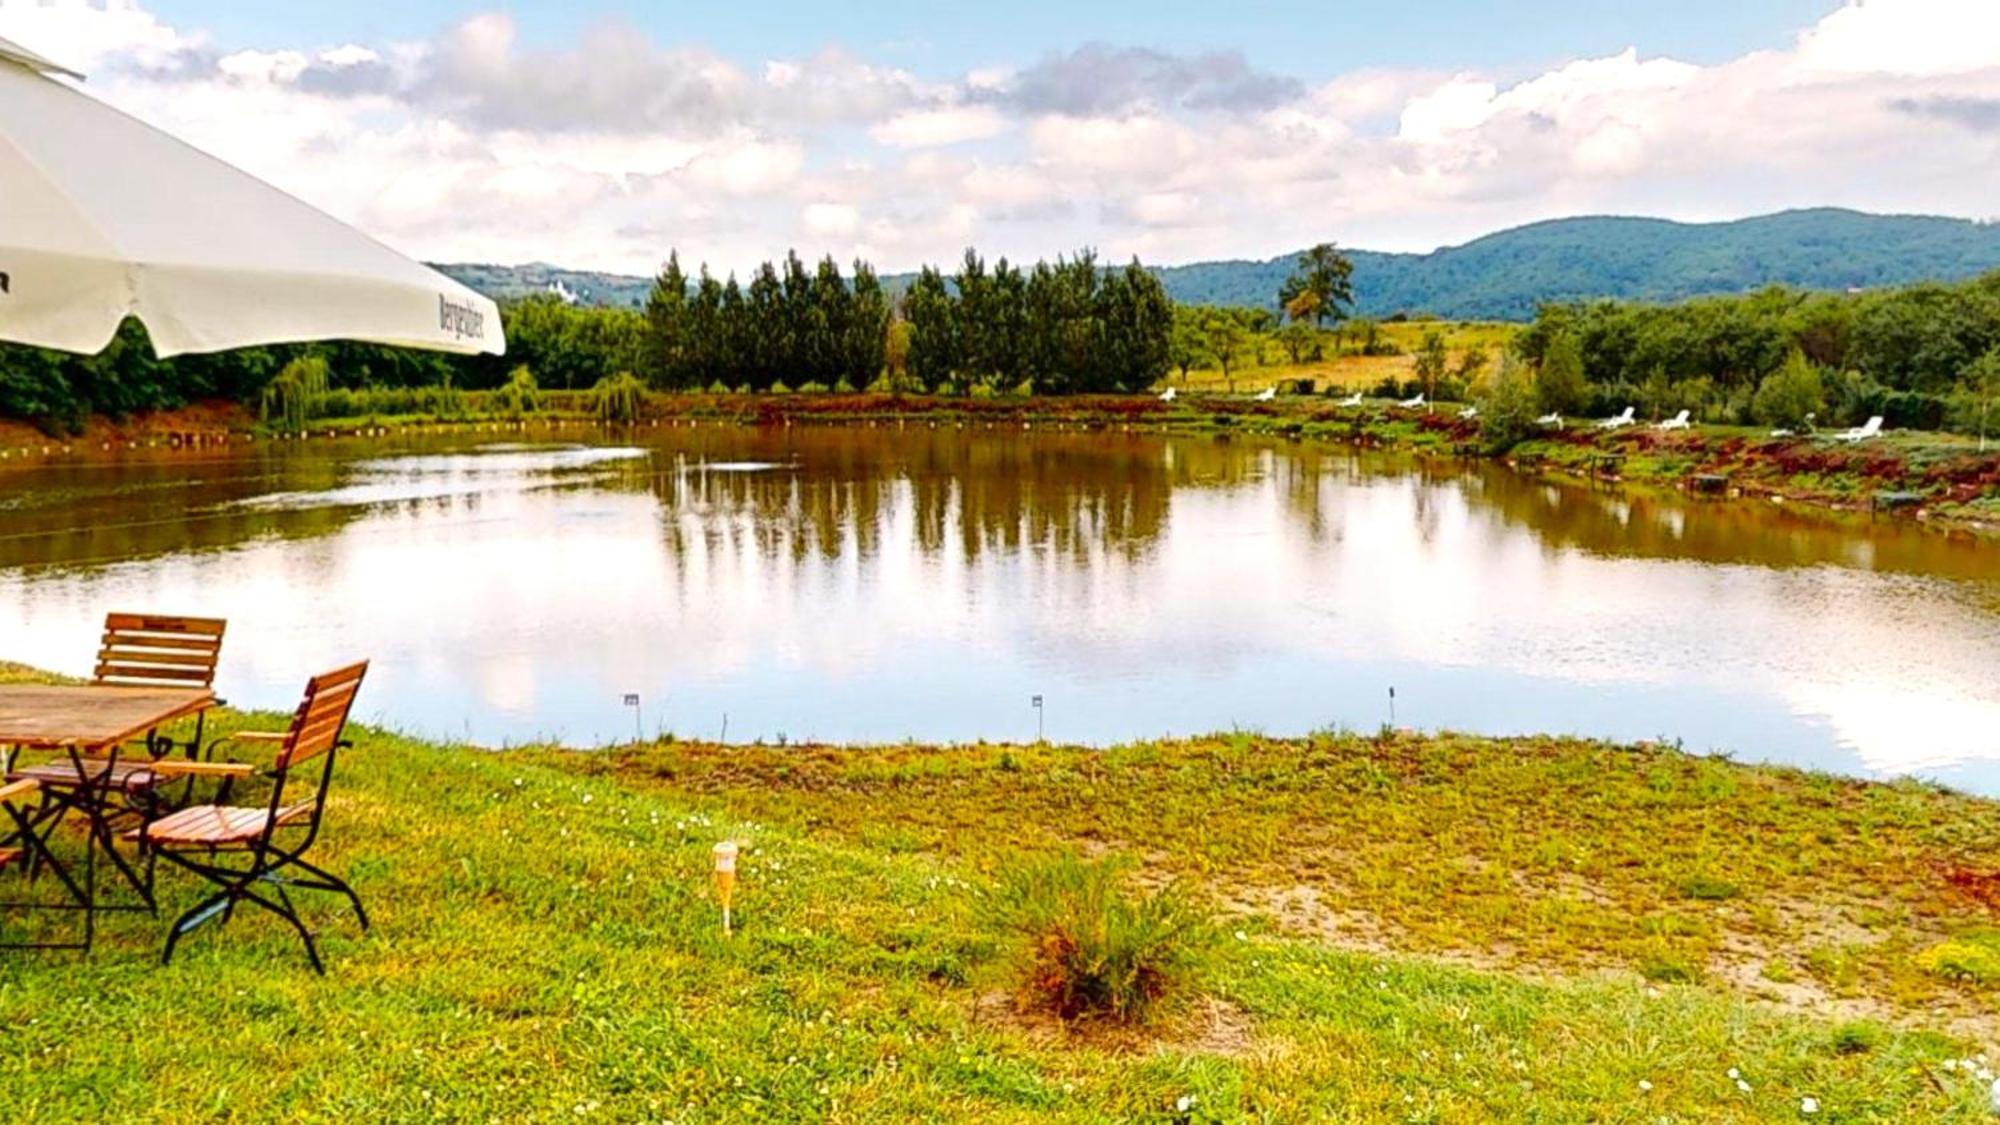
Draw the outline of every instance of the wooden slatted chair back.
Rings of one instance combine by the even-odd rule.
[[[275,763],[280,770],[325,753],[338,743],[369,663],[364,661],[316,676],[309,682],[305,697],[295,713],[292,725]]]
[[[99,684],[126,686],[207,688],[213,685],[226,622],[219,619],[116,613],[107,615],[93,678]]]

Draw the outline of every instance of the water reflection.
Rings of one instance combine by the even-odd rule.
[[[1291,444],[1122,434],[1028,433],[922,427],[903,429],[664,429],[593,445],[491,445],[445,438],[240,449],[221,456],[160,455],[0,472],[0,657],[83,669],[103,610],[137,606],[231,617],[223,690],[235,701],[279,706],[318,665],[361,653],[379,661],[369,696],[377,714],[405,727],[494,743],[551,735],[589,744],[630,733],[623,692],[641,692],[650,721],[689,734],[738,738],[961,739],[1031,735],[1030,694],[1046,696],[1050,736],[1095,742],[1241,726],[1279,732],[1383,722],[1392,684],[1403,723],[1495,731],[1548,730],[1681,740],[1685,745],[1861,773],[1920,771],[2000,793],[2000,554],[1992,547],[1891,522],[1835,521],[1778,507],[1554,486],[1502,470]]]

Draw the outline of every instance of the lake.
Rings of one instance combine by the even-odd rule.
[[[358,713],[401,730],[495,746],[547,739],[589,746],[659,732],[730,741],[1057,740],[1094,744],[1232,729],[1279,734],[1399,726],[1648,739],[1867,776],[1913,773],[2000,795],[2000,545],[1940,535],[1903,521],[1840,520],[1760,502],[1706,501],[1548,484],[1506,470],[1275,441],[917,425],[872,428],[663,427],[610,436],[586,428],[157,450],[0,468],[0,658],[87,674],[103,612],[126,609],[228,617],[220,690],[233,705],[289,709],[309,673],[361,656],[375,661]]]

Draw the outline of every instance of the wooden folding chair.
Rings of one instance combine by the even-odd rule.
[[[358,897],[345,881],[302,858],[319,836],[337,752],[351,747],[342,734],[368,665],[364,662],[313,677],[286,733],[238,733],[216,741],[275,744],[268,802],[262,807],[207,805],[185,808],[127,834],[145,851],[217,884],[221,889],[183,914],[170,929],[161,962],[168,963],[181,936],[220,916],[226,923],[239,903],[253,903],[283,918],[299,933],[314,970],[325,973],[312,937],[293,905],[286,887],[332,891],[346,896],[365,932],[370,923]],[[250,764],[236,762],[164,760],[154,766],[163,774],[247,779],[257,772]],[[301,769],[318,758],[318,771]]]
[[[192,688],[212,688],[226,622],[219,619],[121,613],[108,613],[93,674],[93,683],[108,686]],[[151,775],[151,762],[182,748],[190,760],[200,756],[206,713],[197,716],[194,736],[184,745],[157,731],[147,733],[143,755],[117,755],[105,767],[112,776],[89,778],[124,791],[129,799],[148,798],[147,811],[158,812],[166,802],[152,799],[157,778]],[[10,776],[35,779],[46,786],[75,786],[86,781],[72,762],[59,760],[12,771]]]
[[[227,621],[220,619],[114,612],[106,617],[92,680],[96,685],[132,687],[212,688]],[[190,761],[200,757],[207,713],[196,715],[193,737],[183,744],[156,730],[148,732],[139,753],[114,753],[99,761],[72,754],[18,769],[9,755],[0,765],[0,777],[35,781],[54,796],[94,787],[123,801],[125,809],[117,814],[120,819],[150,819],[191,802],[195,786],[191,777],[176,795],[165,792],[166,776],[152,767],[179,748]],[[152,907],[151,871],[134,872],[114,853],[107,853],[150,911]],[[57,811],[50,832],[66,815]]]
[[[96,684],[118,686],[213,688],[226,622],[220,619],[117,613],[108,614],[92,679]],[[154,731],[147,737],[148,756],[159,759],[181,746],[191,759],[199,755],[204,717],[198,717],[193,740],[180,745]]]

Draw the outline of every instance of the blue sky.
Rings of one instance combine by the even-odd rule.
[[[547,44],[572,40],[589,24],[616,18],[664,41],[698,41],[741,61],[806,54],[831,42],[932,75],[1021,60],[1098,41],[1185,52],[1237,47],[1257,66],[1313,77],[1379,66],[1455,69],[1465,67],[1538,68],[1572,57],[1612,54],[1631,46],[1700,63],[1720,62],[1758,48],[1777,47],[1835,6],[1827,0],[1656,0],[1441,0],[1303,5],[1259,0],[1190,3],[1096,2],[925,3],[918,0],[822,2],[776,0],[752,6],[714,3],[518,2],[510,4],[349,0],[339,3],[247,3],[242,0],[164,0],[149,7],[174,23],[207,28],[233,45],[266,47],[427,37],[467,16],[500,8],[514,14],[526,38]]]
[[[90,72],[88,91],[253,171],[403,249],[435,260],[532,261],[642,272],[672,251],[727,272],[794,249],[898,269],[956,259],[966,246],[1029,261],[1092,246],[1109,258],[1163,263],[1279,255],[1327,238],[1360,248],[1423,251],[1533,220],[1617,212],[1705,222],[1809,205],[1996,218],[2000,200],[2000,0],[1682,0],[1678,4],[1529,0],[1338,3],[1066,3],[768,2],[761,5],[358,0],[309,4],[203,0],[0,0],[0,34]]]

